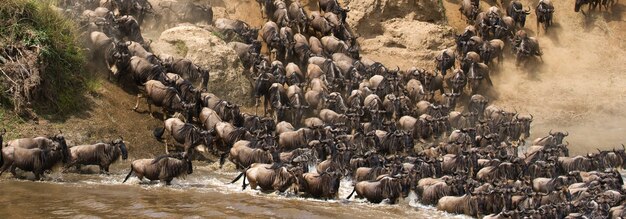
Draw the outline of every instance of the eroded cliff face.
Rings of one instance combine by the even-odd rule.
[[[155,43],[151,44],[154,52],[161,57],[170,56],[177,58],[185,58],[190,59],[193,63],[210,69],[209,91],[220,97],[239,104],[248,104],[251,100],[252,87],[250,82],[242,74],[243,70],[236,52],[225,42],[209,30],[194,26],[188,25],[184,25],[169,29],[163,32]]]

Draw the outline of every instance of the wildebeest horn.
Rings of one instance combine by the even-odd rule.
[[[568,136],[569,134],[569,132],[567,130],[565,134],[564,135],[564,136]]]
[[[625,150],[626,152],[626,146],[623,144],[621,144],[624,151]]]
[[[530,120],[532,121],[534,117],[532,116],[534,115],[530,114]]]
[[[554,135],[552,132],[552,128],[549,132],[549,135]]]
[[[530,6],[526,6],[528,7],[528,10],[523,11],[528,14],[529,14],[531,9]]]

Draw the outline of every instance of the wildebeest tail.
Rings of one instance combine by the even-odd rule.
[[[162,141],[162,137],[165,131],[165,128],[163,127],[158,127],[154,129],[153,134],[156,139],[157,140],[161,142]]]
[[[247,169],[246,169],[242,171],[241,174],[238,175],[235,179],[230,182],[230,184],[232,184],[239,180],[245,173]]]
[[[356,190],[356,185],[353,190],[346,199],[350,199],[355,192]]]
[[[246,178],[246,174],[245,174],[247,170],[247,169],[242,172],[243,174],[242,187],[242,191],[245,190],[245,189],[247,186],[246,182],[245,184]]]
[[[131,164],[131,168],[129,172],[125,178],[123,182],[124,183],[129,179],[133,172],[133,167]]]

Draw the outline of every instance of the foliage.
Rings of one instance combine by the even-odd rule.
[[[85,86],[95,80],[99,80],[91,74],[84,71],[85,57],[77,39],[78,33],[77,28],[74,22],[60,13],[50,0],[1,0],[0,5],[0,48],[10,46],[21,49],[35,51],[38,55],[38,63],[42,81],[42,86],[38,93],[33,95],[38,104],[32,104],[35,111],[48,114],[70,113],[80,109],[84,92],[98,86]]]

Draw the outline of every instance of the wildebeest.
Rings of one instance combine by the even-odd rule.
[[[583,14],[587,14],[585,12],[581,10],[583,5],[588,4],[588,11],[591,11],[596,1],[597,0],[576,0],[575,2],[575,6],[574,11],[577,12],[581,11]]]
[[[593,154],[589,154],[586,156],[564,157],[558,157],[557,163],[557,167],[558,171],[562,174],[566,174],[572,171],[590,171],[596,169],[598,165],[598,161],[594,159]]]
[[[287,6],[285,2],[281,0],[275,0],[274,3],[275,10],[272,17],[272,14],[271,16],[273,21],[277,23],[280,27],[288,27],[291,23],[292,22],[288,12]]]
[[[489,101],[488,100],[487,98],[479,94],[476,94],[471,96],[470,101],[468,105],[468,110],[473,113],[477,114],[479,119],[482,119],[484,115],[485,110]]]
[[[281,43],[279,31],[280,31],[279,26],[275,23],[271,21],[267,21],[263,26],[261,30],[261,36],[266,44],[267,44],[269,49],[272,50],[272,49],[281,50],[283,45]]]
[[[471,23],[476,20],[476,18],[479,12],[479,7],[476,3],[475,5],[472,0],[463,0],[459,9],[460,13],[466,17],[466,21],[467,23]]]
[[[569,135],[569,133],[567,132],[562,132],[558,131],[553,133],[550,129],[549,134],[549,135],[542,138],[538,138],[533,141],[533,145],[550,146],[556,146],[563,143],[563,139]]]
[[[270,102],[271,103],[270,107],[271,111],[270,114],[273,114],[275,111],[275,117],[277,121],[285,120],[286,116],[286,111],[291,108],[290,107],[290,102],[283,85],[276,83],[274,83],[270,88],[269,92]]]
[[[294,149],[304,147],[308,144],[309,141],[319,138],[319,132],[313,129],[305,128],[301,128],[295,131],[290,131],[279,134],[278,144],[281,151],[293,150]]]
[[[138,86],[143,86],[147,81],[152,80],[156,80],[162,83],[167,83],[167,79],[165,69],[163,66],[150,63],[150,61],[141,57],[133,56],[127,62],[123,63],[118,63],[119,67],[119,73],[112,75],[116,77],[121,77],[125,75],[129,76]]]
[[[98,165],[101,173],[109,173],[109,166],[113,163],[117,161],[120,157],[125,161],[128,157],[128,152],[125,144],[122,138],[120,138],[107,143],[99,143],[88,145],[80,145],[69,148],[70,154],[69,162],[65,166],[66,169],[76,165]]]
[[[155,80],[150,80],[145,83],[146,100],[148,105],[148,111],[152,117],[153,116],[151,107],[153,103],[156,107],[161,107],[162,109],[163,118],[165,119],[169,112],[183,112],[187,113],[187,119],[189,120],[191,115],[189,110],[196,105],[194,104],[188,104],[184,102],[184,101],[175,88],[166,86],[159,81]],[[139,107],[139,101],[143,94],[138,94],[136,104],[133,108],[136,112]]]
[[[240,112],[239,105],[223,100],[215,95],[211,93],[202,93],[200,98],[201,98],[201,107],[207,107],[215,111],[220,118],[224,121],[230,122],[234,125],[238,126],[242,126],[243,122],[243,117]]]
[[[455,52],[451,49],[446,49],[442,51],[440,55],[438,55],[435,59],[435,63],[437,63],[437,71],[441,72],[441,74],[445,77],[447,70],[453,68],[455,63],[456,57]]]
[[[516,67],[523,63],[527,62],[529,58],[537,56],[542,60],[543,53],[541,50],[537,39],[533,37],[527,37],[527,35],[522,29],[516,33],[516,38],[514,48],[513,47],[516,57]]]
[[[146,59],[153,64],[157,64],[161,63],[161,62],[160,58],[151,52],[149,52],[138,43],[137,42],[130,41],[125,43],[128,47],[129,54],[130,56],[128,57],[137,56]]]
[[[278,55],[278,59],[283,60],[287,60],[293,57],[295,43],[294,34],[291,28],[289,27],[281,27],[279,31],[279,35],[282,43],[283,45],[281,50],[279,54]]]
[[[210,147],[213,140],[212,133],[215,130],[205,131],[190,123],[186,123],[177,118],[171,118],[164,121],[163,127],[157,127],[154,131],[154,135],[157,140],[161,140],[165,132],[167,132],[168,136],[165,140],[165,145],[166,153],[169,153],[168,146],[168,138],[171,137],[180,144],[183,144],[184,150],[188,156],[191,156],[191,152],[198,146],[202,144],[206,146],[206,147]]]
[[[248,24],[243,21],[224,18],[218,18],[215,22],[215,27],[223,33],[229,38],[232,39],[238,36],[245,43],[251,43],[257,39],[258,35],[259,29],[253,28]]]
[[[31,138],[23,138],[11,140],[1,147],[18,147],[28,149],[38,148],[43,149],[50,149],[57,146],[55,143],[58,143],[62,150],[64,150],[62,153],[68,155],[67,146],[64,135],[61,133],[45,137],[42,136]],[[3,129],[2,136],[6,133],[6,129]]]
[[[332,199],[337,198],[338,193],[340,185],[341,174],[335,171],[331,172],[325,171],[321,173],[304,173],[299,181],[300,185],[299,191],[304,192],[316,198],[327,199]]]
[[[200,88],[204,91],[206,91],[208,87],[209,77],[209,69],[207,68],[201,67],[195,64],[190,60],[185,58],[177,59],[172,58],[164,60],[163,64],[167,72],[171,72],[180,75],[183,79],[191,81],[196,81],[197,79],[201,79],[200,84]]]
[[[313,56],[316,55],[311,49],[310,45],[309,44],[309,40],[303,35],[299,33],[298,33],[294,35],[295,44],[293,48],[295,53],[297,56],[300,65],[304,66],[308,59]]]
[[[355,191],[357,194],[356,198],[366,198],[370,202],[375,203],[379,203],[385,199],[388,199],[391,204],[395,204],[400,196],[402,191],[402,186],[399,179],[389,176],[381,176],[375,181],[364,181],[358,182],[355,186],[353,192],[345,199],[349,199]]]
[[[115,25],[118,31],[117,39],[122,40],[127,39],[128,41],[132,41],[136,42],[140,44],[145,48],[149,48],[150,42],[145,41],[141,34],[140,26],[137,20],[132,16],[128,15],[124,15],[117,18],[115,18]]]
[[[526,16],[530,14],[530,7],[528,7],[528,10],[523,10],[523,7],[521,2],[517,0],[513,1],[512,0],[507,8],[507,15],[511,17],[512,17],[515,22],[516,26],[519,25],[520,28],[524,28],[526,20]]]
[[[320,0],[319,2],[318,0],[319,11],[321,12],[332,13],[337,14],[340,18],[341,22],[344,23],[347,17],[347,12],[351,11],[350,10],[349,7],[344,9],[339,4],[337,0]]]
[[[296,182],[297,182],[297,178],[296,174],[298,171],[294,168],[289,168],[285,166],[281,166],[277,168],[272,168],[273,164],[254,163],[249,168],[245,170],[230,183],[233,183],[239,180],[243,175],[243,184],[242,189],[245,189],[247,186],[245,182],[247,178],[252,189],[256,189],[258,185],[262,191],[275,191],[284,192]]]
[[[213,10],[211,5],[194,2],[186,2],[182,13],[178,12],[183,15],[179,17],[181,22],[188,22],[192,23],[205,22],[208,24],[212,24],[213,20]]]
[[[328,36],[333,30],[336,27],[324,17],[319,14],[320,13],[314,12],[312,14],[311,12],[310,25],[311,29],[315,32],[312,33],[319,35],[317,36]]]
[[[240,140],[252,140],[256,138],[243,127],[236,127],[232,124],[227,122],[220,122],[215,125],[215,129],[216,135],[218,141],[216,145],[218,150],[222,153],[220,161],[220,165],[224,165],[225,157],[230,149],[234,144],[236,142]]]
[[[478,196],[467,194],[462,196],[445,196],[440,199],[437,205],[437,210],[445,211],[451,213],[455,213],[459,214],[460,213],[472,216],[477,216],[479,213],[479,204]]]
[[[45,171],[49,170],[59,162],[67,160],[67,155],[66,153],[67,149],[66,145],[61,144],[58,142],[53,142],[44,148],[37,147],[27,148],[19,146],[2,146],[0,153],[0,163],[3,163],[0,167],[0,175],[9,168],[14,177],[17,177],[16,168],[25,171],[33,172],[35,176],[35,180],[40,180]]]
[[[353,40],[352,39],[352,43],[350,45],[343,41],[335,37],[331,36],[325,36],[321,38],[322,45],[324,46],[324,50],[329,54],[339,53],[343,53],[350,56],[351,58],[358,59],[360,58],[359,53],[359,49],[355,42],[357,41]]]
[[[296,85],[292,85],[288,87],[287,92],[287,96],[289,100],[289,105],[290,105],[293,112],[292,113],[292,118],[291,116],[292,121],[296,124],[301,124],[302,120],[305,110],[309,108],[310,107],[305,104],[304,95],[300,87]]]
[[[230,150],[229,160],[235,164],[239,168],[243,169],[247,168],[254,163],[263,163],[268,164],[272,163],[272,155],[270,150],[272,149],[272,145],[267,145],[255,146],[253,142],[244,140],[241,140],[236,142]]]
[[[289,5],[288,12],[289,17],[290,17],[293,22],[292,28],[298,31],[298,33],[302,34],[303,33],[308,29],[309,21],[308,17],[302,6],[301,6],[299,2],[295,1]]]
[[[467,74],[468,80],[468,85],[473,95],[480,91],[488,88],[489,87],[493,86],[493,82],[491,80],[489,68],[486,64],[482,63],[472,63]]]
[[[211,130],[215,129],[215,125],[220,122],[224,122],[222,120],[216,112],[210,108],[204,107],[201,112],[199,116],[199,121],[207,130]]]
[[[484,41],[482,45],[479,50],[479,53],[483,62],[487,64],[491,64],[492,60],[497,57],[498,64],[501,65],[503,64],[503,50],[505,45],[503,41],[499,39],[495,39],[488,41]]]
[[[184,153],[173,153],[171,154],[162,155],[152,159],[143,159],[135,160],[131,163],[131,167],[130,171],[123,181],[124,184],[133,174],[141,180],[145,177],[149,180],[159,180],[166,183],[166,185],[170,185],[173,179],[193,173],[193,166],[190,158]]]
[[[536,30],[538,35],[540,31],[539,26],[541,22],[543,25],[544,32],[547,32],[549,27],[552,25],[553,19],[554,6],[552,4],[550,0],[540,0],[536,8],[537,22],[536,21],[537,26]]]
[[[122,42],[113,40],[108,37],[102,32],[95,31],[90,34],[90,49],[92,50],[91,55],[92,59],[103,59],[109,73],[108,77],[111,79],[111,76],[116,76],[119,72],[124,70],[125,64],[129,62],[131,57],[130,51],[127,43]]]

